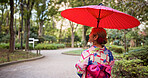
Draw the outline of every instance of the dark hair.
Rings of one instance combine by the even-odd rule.
[[[107,37],[106,39],[107,33],[106,35],[106,30],[100,27],[96,28],[93,28],[92,31],[94,35],[98,35],[97,42],[100,44],[106,44],[107,42]]]

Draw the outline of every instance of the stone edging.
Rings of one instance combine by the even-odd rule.
[[[39,59],[46,57],[44,56],[43,55],[38,57],[27,59],[16,61],[8,62],[0,64],[0,67],[8,65],[14,64],[22,62],[31,61]]]

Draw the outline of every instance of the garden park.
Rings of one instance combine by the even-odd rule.
[[[112,70],[112,78],[148,78],[148,16],[148,8],[147,10],[148,4],[148,0],[1,0],[0,3],[0,64],[7,63],[5,62],[19,61],[19,60],[32,58],[42,56],[40,51],[45,50],[53,50],[67,48],[80,48],[82,49],[64,52],[61,54],[66,54],[71,55],[80,56],[82,51],[90,47],[87,45],[92,27],[75,23],[66,19],[61,16],[61,12],[66,9],[83,6],[93,5],[97,5],[101,3],[105,6],[118,10],[126,14],[130,15],[139,20],[140,25],[130,28],[122,29],[112,29],[104,28],[107,32],[107,44],[104,45],[112,52],[114,56],[115,62],[114,66]],[[37,52],[32,54],[31,50],[35,50]]]

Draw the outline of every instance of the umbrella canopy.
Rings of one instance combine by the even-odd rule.
[[[69,9],[67,9],[61,12],[61,16],[63,16],[63,17],[68,19],[69,20],[74,22],[80,24],[87,26],[94,27],[99,27],[113,29],[120,29],[118,30],[123,29],[132,28],[138,26],[140,23],[137,19],[132,16],[129,15],[114,9],[100,5],[91,5],[89,6],[77,7]]]

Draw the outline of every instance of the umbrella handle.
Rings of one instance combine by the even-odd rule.
[[[98,19],[97,24],[97,28],[98,28],[100,20],[100,17],[101,9],[99,9],[99,15],[97,19]],[[101,3],[100,2],[98,6],[105,6]]]
[[[100,20],[100,17],[101,9],[99,9],[99,15],[97,19],[98,19],[97,24],[97,28],[98,28]]]

